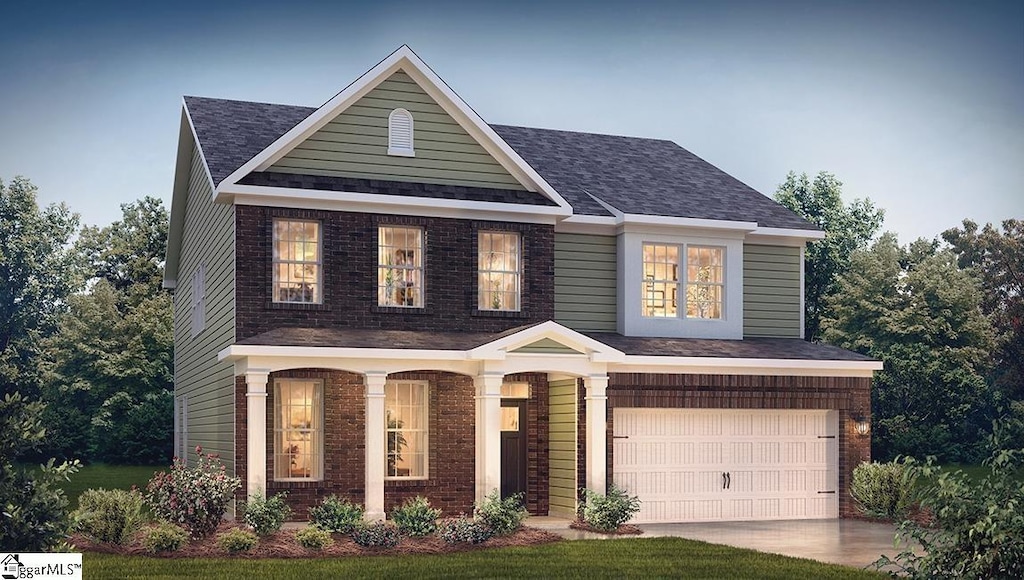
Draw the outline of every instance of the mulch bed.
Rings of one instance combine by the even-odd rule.
[[[239,525],[231,523],[222,523],[214,535],[193,541],[178,551],[153,554],[145,549],[137,539],[127,545],[118,545],[94,542],[79,534],[72,535],[71,542],[78,550],[85,552],[169,558],[195,558],[226,557],[244,559],[283,558],[320,558],[373,555],[434,554],[452,553],[509,546],[532,546],[562,541],[561,537],[551,532],[524,526],[514,533],[506,536],[496,536],[481,544],[449,543],[434,535],[422,538],[402,537],[400,544],[393,548],[365,548],[355,543],[347,534],[332,534],[335,544],[321,551],[308,550],[295,542],[295,535],[299,530],[287,529],[261,539],[251,551],[234,555],[228,553],[217,545],[216,536]]]
[[[609,535],[638,535],[643,533],[641,529],[632,525],[622,525],[614,531],[609,531],[599,530],[580,520],[575,520],[570,524],[570,528],[593,533]]]

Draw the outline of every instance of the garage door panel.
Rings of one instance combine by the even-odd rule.
[[[838,517],[838,504],[835,494],[821,493],[835,490],[837,483],[837,413],[827,411],[644,409],[617,408],[614,412],[613,466],[615,483],[641,499],[641,510],[634,521],[639,523],[652,522],[779,519]]]

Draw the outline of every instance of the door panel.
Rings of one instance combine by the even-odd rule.
[[[527,477],[526,473],[527,461],[527,412],[527,403],[523,401],[510,401],[502,400],[501,446],[501,497],[506,498],[517,493],[527,493]]]

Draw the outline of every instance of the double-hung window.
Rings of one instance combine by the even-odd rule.
[[[390,479],[427,479],[428,441],[428,405],[429,387],[427,381],[396,380],[387,382],[385,386],[386,442],[387,447],[386,464],[386,477]]]
[[[424,307],[423,229],[415,227],[380,226],[378,232],[378,305],[390,307]]]
[[[724,275],[724,248],[697,245],[644,243],[643,250],[642,313],[644,317],[659,318],[722,319],[725,282]]]
[[[279,480],[298,479],[321,480],[323,471],[323,381],[315,379],[276,379],[275,383],[274,400],[275,435],[274,446],[274,477]]]
[[[518,233],[488,231],[481,231],[478,235],[478,309],[483,310],[506,311],[518,311],[521,307],[521,239]]]
[[[275,219],[273,223],[273,301],[287,303],[322,303],[322,248],[321,227],[319,222],[283,219]]]

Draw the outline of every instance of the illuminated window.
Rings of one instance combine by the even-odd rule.
[[[292,303],[322,303],[322,259],[320,229],[320,222],[275,219],[273,225],[273,301]]]
[[[276,479],[322,479],[323,453],[323,384],[321,380],[298,379],[276,379],[275,384],[275,412],[274,475]]]
[[[516,233],[481,231],[478,235],[478,306],[479,310],[520,311],[521,249],[520,236]]]
[[[386,432],[387,453],[386,460],[386,477],[391,478],[423,479],[427,477],[428,411],[428,383],[424,381],[388,381],[385,386]]]
[[[642,316],[649,317],[674,318],[681,316],[698,319],[723,319],[724,275],[724,248],[691,245],[655,244],[643,244],[643,263]],[[679,302],[679,288],[682,283],[685,289],[685,305],[681,308]],[[686,271],[685,281],[680,279],[680,271]],[[684,264],[680,259],[685,256]]]
[[[378,234],[378,305],[400,307],[423,307],[424,302],[423,289],[423,232],[420,228],[406,227],[380,226]]]

